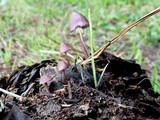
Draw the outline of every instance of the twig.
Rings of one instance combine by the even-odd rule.
[[[71,104],[63,104],[60,106],[65,107],[71,107],[73,105]]]
[[[112,39],[109,41],[98,50],[94,53],[94,59],[98,58],[104,51],[107,47],[108,47],[113,43],[116,41],[131,29],[137,25],[141,23],[148,18],[160,12],[160,7],[147,14],[141,18],[134,22],[126,28],[119,32],[117,36],[116,36]],[[83,60],[82,64],[85,64],[91,61],[91,57],[88,57],[84,62]]]
[[[72,94],[71,85],[69,81],[68,83],[68,87],[69,99],[72,99]]]
[[[43,96],[48,96],[55,97],[56,95],[57,94],[45,93],[41,93],[38,95]]]
[[[8,91],[1,88],[0,87],[0,91],[11,96],[15,97],[21,101],[22,101],[23,97],[14,93]]]
[[[135,108],[135,107],[123,105],[124,104],[117,104],[119,107],[131,109]]]
[[[35,84],[36,83],[32,83],[26,91],[21,94],[21,96],[26,96],[28,94]]]
[[[76,64],[76,66],[78,70],[79,74],[80,73],[83,85],[84,83],[85,85],[85,81],[84,78],[85,80],[84,76],[82,66],[81,64]]]

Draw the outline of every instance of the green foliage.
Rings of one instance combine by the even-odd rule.
[[[2,58],[6,65],[9,66],[10,66],[10,62],[12,51],[12,39],[9,39],[9,43],[7,43],[7,44],[6,48],[7,46],[6,51],[5,49],[2,53]]]
[[[140,64],[142,64],[142,52],[138,45],[137,45],[135,41],[133,41],[133,43],[131,47],[131,52],[132,52],[131,56],[133,57],[134,55],[134,59]]]
[[[154,68],[152,73],[151,82],[152,87],[154,91],[160,94],[160,86],[158,82],[158,69],[156,64],[154,64]]]

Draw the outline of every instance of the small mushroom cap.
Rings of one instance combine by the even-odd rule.
[[[52,80],[52,77],[47,75],[42,75],[44,76],[41,76],[39,80],[39,84],[43,84],[47,83]]]
[[[71,17],[70,15],[69,25],[69,29],[70,33],[74,31],[75,29],[79,27],[84,28],[85,28],[89,26],[89,22],[81,13],[77,12],[72,12]]]
[[[63,41],[60,45],[60,53],[64,53],[70,51],[72,49],[71,45],[68,44],[64,42]]]
[[[69,67],[69,63],[68,63],[64,61],[58,61],[57,66],[58,71],[62,71],[68,68]]]

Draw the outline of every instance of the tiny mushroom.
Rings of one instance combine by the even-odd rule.
[[[49,88],[48,83],[49,82],[51,81],[53,77],[52,77],[48,75],[45,75],[41,76],[39,80],[39,84],[44,84],[47,91],[49,92]]]
[[[85,56],[85,57],[89,57],[89,53],[88,52],[85,44],[83,38],[82,33],[83,35],[83,29],[89,27],[89,22],[81,13],[77,12],[73,12],[70,17],[69,24],[69,29],[71,34],[74,30],[75,31],[79,33],[79,34],[82,46],[82,51],[84,52]]]
[[[58,71],[61,72],[62,76],[62,82],[65,83],[65,70],[69,67],[69,63],[67,61],[61,60],[62,61],[58,61],[57,66]]]
[[[69,63],[70,59],[67,55],[67,52],[71,50],[72,50],[72,46],[64,42],[63,41],[60,45],[60,51],[61,55],[60,60],[67,61],[65,62]]]
[[[86,28],[89,27],[89,22],[81,13],[77,12],[72,12],[71,16],[70,17],[69,24],[69,28],[70,32],[72,32],[78,28],[78,27],[82,28]]]
[[[59,50],[61,54],[63,54],[67,55],[67,51],[68,52],[72,50],[77,52],[82,53],[82,51],[80,51],[74,48],[69,44],[65,42],[62,42],[60,45],[60,49]]]
[[[60,45],[60,53],[65,53],[65,55],[68,51],[72,50],[72,49],[71,45],[68,44],[64,42],[63,41]]]

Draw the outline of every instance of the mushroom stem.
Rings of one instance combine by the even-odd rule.
[[[65,58],[67,63],[70,64],[70,60],[71,60],[69,56],[68,56],[66,52],[65,53]]]
[[[50,93],[48,83],[44,83],[45,88],[48,93]]]
[[[65,71],[64,69],[61,73],[62,75],[62,83],[65,83]]]
[[[85,44],[83,39],[82,32],[83,34],[83,29],[79,27],[77,29],[78,34],[79,33],[82,46],[82,50],[84,51],[85,57],[85,58],[89,57],[89,53],[88,52]]]

